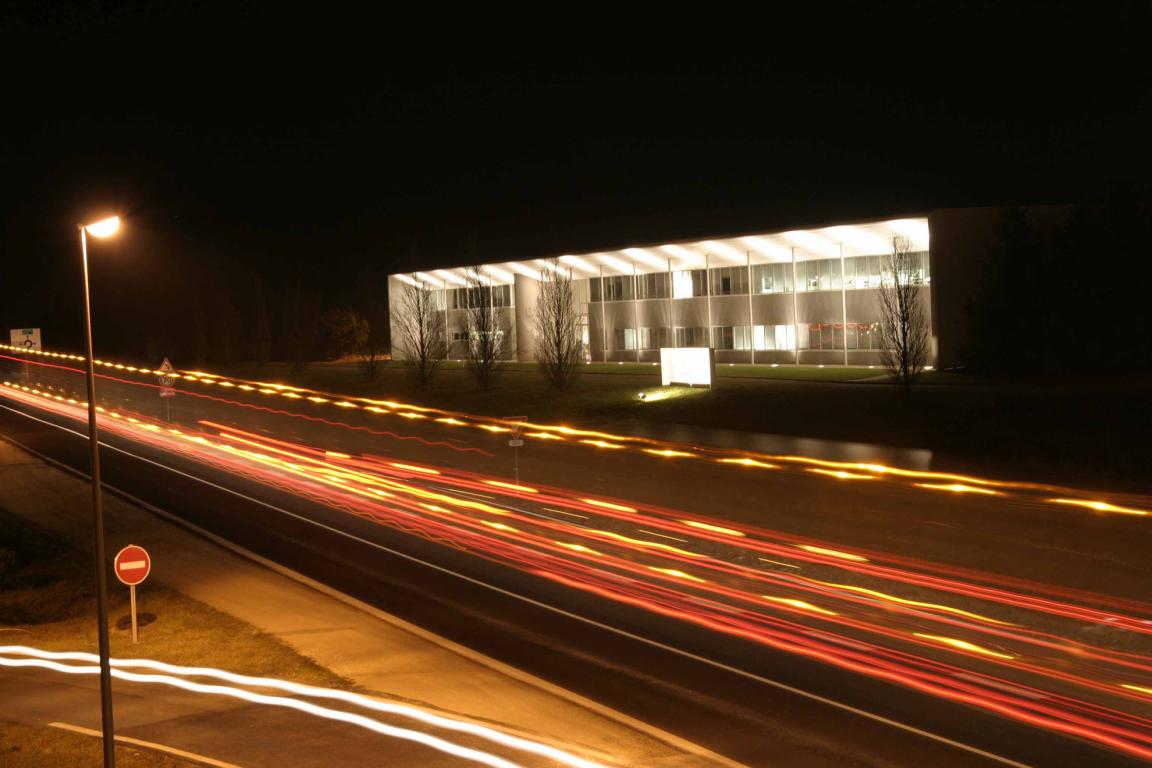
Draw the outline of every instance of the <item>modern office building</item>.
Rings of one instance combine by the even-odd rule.
[[[864,365],[878,364],[879,322],[878,292],[884,263],[899,236],[913,251],[911,277],[931,326],[933,364],[937,362],[939,337],[935,297],[934,215],[848,223],[824,227],[624,247],[614,250],[481,265],[485,285],[475,288],[475,267],[460,266],[389,276],[393,338],[404,285],[422,284],[434,290],[437,311],[442,311],[449,341],[448,357],[463,358],[469,338],[466,316],[469,302],[483,302],[497,309],[509,338],[508,357],[519,360],[535,360],[533,312],[542,275],[557,267],[572,275],[589,362],[656,362],[661,347],[713,347],[717,363]]]

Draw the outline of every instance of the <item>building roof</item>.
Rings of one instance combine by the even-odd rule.
[[[570,269],[574,277],[625,275],[702,268],[785,262],[885,254],[891,252],[893,237],[904,236],[910,240],[913,250],[929,250],[929,229],[927,217],[915,217],[861,222],[810,229],[784,231],[711,239],[675,242],[653,245],[521,261],[485,264],[478,267],[495,284],[512,283],[516,274],[538,280],[543,271],[557,267]],[[435,285],[463,286],[468,284],[467,274],[476,267],[455,267],[397,276],[402,280],[411,281],[413,277]]]

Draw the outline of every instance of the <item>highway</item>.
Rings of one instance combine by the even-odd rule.
[[[747,764],[996,765],[995,755],[1027,765],[1131,764],[1152,754],[1147,500],[984,478],[943,477],[882,466],[834,464],[579,432],[575,425],[518,425],[385,402],[366,402],[183,371],[174,398],[160,398],[154,374],[103,365],[100,392],[107,483],[451,639],[606,703]],[[86,466],[77,363],[64,357],[25,360],[6,353],[0,431],[22,444],[82,471]],[[526,442],[514,457],[507,440],[518,435]]]

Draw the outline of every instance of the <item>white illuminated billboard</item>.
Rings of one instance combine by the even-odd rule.
[[[681,384],[691,386],[712,386],[714,374],[714,354],[712,349],[707,347],[693,347],[689,348],[660,348],[662,384],[666,386],[672,384]]]

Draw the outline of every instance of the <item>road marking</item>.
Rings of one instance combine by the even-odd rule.
[[[114,737],[116,742],[137,746],[147,749],[158,751],[215,768],[241,768],[241,766],[165,745],[157,743],[120,735]],[[60,722],[49,722],[48,726],[88,736],[101,737],[103,732],[71,724]]]
[[[117,452],[309,524],[375,549],[554,613],[713,667],[832,707],[1014,768],[1030,768],[1034,767],[917,727],[717,661],[603,623],[493,585],[406,553],[385,546],[212,482],[111,445],[101,442],[106,447]],[[662,740],[683,747],[692,747],[695,754],[712,752],[687,740],[600,705],[603,711],[617,714],[616,719],[644,732],[654,735],[661,734]],[[0,404],[5,410],[88,440],[88,435]],[[62,467],[72,474],[87,477],[84,473],[26,447],[6,436],[7,440],[54,465]],[[732,767],[742,765],[715,753],[710,753]],[[106,487],[130,499],[137,498],[106,483]],[[574,695],[560,687],[547,684],[553,689]]]

